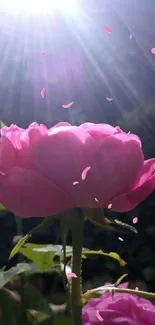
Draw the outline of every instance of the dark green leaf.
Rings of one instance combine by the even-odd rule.
[[[0,292],[0,306],[2,311],[3,323],[3,324],[8,325],[14,325],[15,323],[18,325],[37,325],[35,321],[35,324],[33,320],[33,323],[32,320],[28,319],[25,312],[22,308],[19,301],[16,297],[16,294],[13,292],[9,290],[5,289],[1,289]]]
[[[40,325],[72,325],[72,319],[69,317],[58,317],[56,318],[56,317],[54,318],[50,319],[52,318],[43,321],[38,324]]]
[[[34,310],[47,314],[52,314],[51,309],[49,305],[49,303],[34,286],[30,284],[26,284],[23,291],[23,304],[25,308],[30,310]]]
[[[3,323],[6,325],[14,325],[15,319],[14,306],[12,300],[11,300],[9,295],[7,291],[1,290],[0,291],[0,305],[2,312]]]

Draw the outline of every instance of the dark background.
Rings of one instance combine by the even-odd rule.
[[[1,10],[0,15],[0,119],[7,125],[14,123],[22,127],[26,127],[32,122],[44,123],[49,127],[60,121],[68,121],[77,125],[86,121],[101,123],[109,123],[115,126],[119,125],[126,131],[138,134],[141,138],[146,159],[155,156],[155,54],[150,53],[155,44],[155,0],[79,0],[80,11],[77,16],[71,16],[58,11],[48,16],[19,15]],[[137,235],[133,234],[123,234],[124,242],[118,240],[119,233],[115,232],[105,231],[95,227],[88,222],[85,231],[85,246],[92,248],[102,248],[106,251],[116,251],[128,261],[127,270],[133,279],[142,279],[146,281],[150,290],[154,290],[155,266],[154,256],[155,252],[155,196],[153,192],[149,198],[133,211],[127,214],[115,214],[111,216],[132,224],[133,216],[138,216],[139,220],[136,227],[141,232]],[[16,233],[16,226],[13,214],[2,212],[0,218],[0,261],[1,265],[6,263],[13,237]],[[119,268],[118,264],[104,259],[91,260],[85,265],[83,276],[91,279],[94,275],[103,276],[104,269],[115,278],[126,271]],[[56,242],[58,227],[48,229],[48,234],[32,238],[38,242]],[[31,218],[23,222],[25,233],[41,220],[36,218]],[[66,109],[61,105],[74,101],[73,107]],[[111,35],[104,30],[104,23],[113,31]],[[46,88],[44,100],[40,93],[42,88]],[[114,101],[108,102],[105,97],[111,97]],[[129,39],[132,33],[133,38]]]

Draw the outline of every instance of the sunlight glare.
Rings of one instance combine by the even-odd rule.
[[[0,11],[3,9],[8,10],[12,12],[16,12],[35,13],[33,14],[41,13],[45,14],[50,13],[55,10],[58,10],[62,12],[66,12],[71,14],[75,13],[77,7],[76,4],[76,0],[5,0],[1,0],[0,3]]]

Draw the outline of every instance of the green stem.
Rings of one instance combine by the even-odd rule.
[[[71,219],[72,242],[73,248],[73,249],[72,272],[76,274],[77,278],[72,278],[71,301],[72,303],[72,320],[73,325],[81,325],[82,321],[82,314],[81,293],[81,259],[82,251],[83,237],[84,217],[82,210],[78,209],[77,209],[73,212],[74,214]]]
[[[109,288],[103,287],[96,288],[88,291],[84,294],[83,294],[82,298],[83,300],[83,304],[87,302],[90,298],[93,298],[101,296],[103,293],[108,292],[113,293],[111,294],[118,293],[123,293],[134,294],[140,297],[148,299],[155,299],[155,293],[142,291],[132,289],[128,289],[116,287],[110,287],[109,285]]]

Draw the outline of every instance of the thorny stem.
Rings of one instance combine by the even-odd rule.
[[[71,298],[72,308],[72,324],[75,325],[81,325],[82,317],[81,291],[81,259],[82,251],[83,237],[84,219],[84,215],[82,211],[83,210],[77,209],[72,213],[74,214],[71,219],[71,224],[72,240],[73,250],[72,271],[72,272],[76,274],[77,278],[72,278]]]

